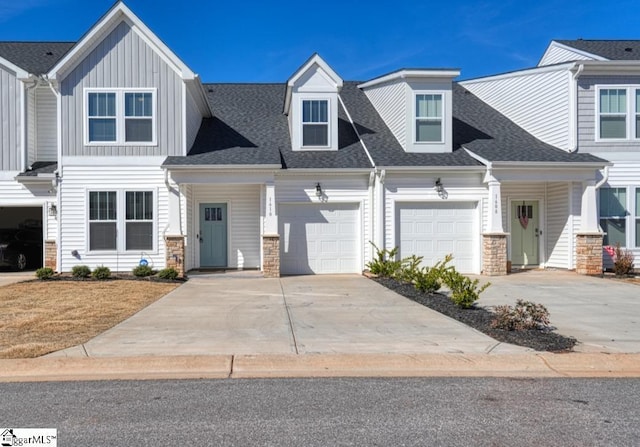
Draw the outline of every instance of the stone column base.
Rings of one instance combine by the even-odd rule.
[[[184,236],[179,235],[177,236],[165,236],[166,256],[166,268],[174,268],[178,273],[180,277],[184,277],[185,273],[185,249]]]
[[[268,278],[280,277],[280,239],[279,235],[262,235],[263,253],[263,261],[262,268],[264,276]]]
[[[583,275],[602,275],[603,271],[603,233],[578,233],[576,236],[576,273]]]
[[[502,276],[507,274],[507,233],[486,233],[482,235],[483,256],[482,267],[482,274],[489,276]]]
[[[46,240],[44,247],[44,267],[48,267],[55,271],[57,270],[57,246],[56,241],[52,240]]]

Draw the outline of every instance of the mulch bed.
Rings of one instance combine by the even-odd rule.
[[[577,342],[575,338],[562,336],[549,329],[539,330],[509,331],[490,327],[495,314],[485,308],[473,306],[469,309],[464,309],[457,306],[445,295],[439,293],[427,294],[418,291],[413,285],[399,282],[390,278],[371,277],[373,280],[393,291],[411,300],[461,322],[501,342],[532,348],[537,351],[564,352],[570,352]]]
[[[68,274],[57,274],[45,280],[41,280],[36,278],[22,282],[37,281],[66,281],[89,282],[93,282],[116,281],[120,280],[153,282],[162,283],[182,283],[188,280],[186,277],[179,277],[175,279],[166,279],[156,276],[138,277],[133,275],[119,274],[113,274],[109,279],[97,279],[92,277],[84,278],[75,277]]]

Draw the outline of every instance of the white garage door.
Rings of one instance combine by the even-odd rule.
[[[427,202],[423,203],[397,203],[396,237],[399,242],[400,256],[405,257],[415,254],[424,257],[423,265],[431,266],[440,261],[448,254],[453,254],[454,258],[452,263],[461,273],[477,273],[479,262],[476,234],[477,234],[477,205],[473,202],[450,202],[444,203]]]
[[[280,204],[279,209],[279,232],[281,236],[281,272],[285,274],[352,273],[359,272],[359,258],[360,246],[358,242],[359,238],[359,204]]]

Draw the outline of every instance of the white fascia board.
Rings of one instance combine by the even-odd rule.
[[[460,75],[460,70],[456,69],[433,70],[425,69],[421,70],[417,69],[411,70],[400,70],[371,80],[358,85],[358,88],[363,89],[400,79],[412,78],[415,79],[425,80],[436,78],[443,78],[452,80],[454,78]]]
[[[15,73],[16,78],[20,80],[27,80],[30,76],[28,72],[9,61],[1,57],[0,58],[0,65],[4,66],[9,70]]]
[[[287,175],[296,176],[316,175],[319,174],[329,176],[337,176],[357,174],[368,174],[373,171],[373,168],[337,168],[339,169],[331,168],[289,168],[291,169],[281,170],[276,174],[280,177],[286,177]]]
[[[110,31],[122,21],[127,19],[133,30],[137,32],[143,40],[153,48],[184,80],[193,79],[196,75],[154,34],[123,2],[118,2],[114,7],[103,16],[82,38],[48,73],[48,78],[54,81],[58,80],[59,75],[63,75],[67,73],[79,63],[79,56],[89,51],[94,48],[96,44],[95,40],[107,31]]]
[[[580,74],[581,76],[587,74],[607,74],[614,75],[622,73],[640,73],[640,60],[611,61],[607,60],[603,61],[581,61],[575,62],[576,70],[579,66],[583,66]]]
[[[461,85],[474,84],[512,78],[534,74],[549,72],[569,70],[576,65],[576,62],[569,62],[565,63],[544,66],[520,70],[494,75],[466,80],[458,82]],[[591,61],[582,61],[578,63],[589,62]]]
[[[13,179],[17,182],[23,184],[47,184],[47,183],[51,184],[52,180],[56,178],[55,174],[40,174],[36,176],[17,176]]]
[[[598,55],[566,45],[553,40],[547,48],[542,56],[539,61],[538,64],[543,60],[544,60],[548,53],[554,48],[558,48],[573,52],[582,56],[590,58],[594,60],[609,60]]]
[[[613,166],[613,163],[607,161],[599,162],[514,162],[494,161],[492,164],[493,169],[511,169],[536,170],[543,167],[546,170],[560,170],[564,171],[569,170],[601,169],[607,166]]]
[[[97,157],[79,156],[64,156],[62,162],[62,166],[86,166],[90,167],[103,166],[140,166],[157,167],[159,168],[167,157],[163,155],[159,155],[157,156],[101,156]]]
[[[338,92],[343,86],[343,80],[316,52],[289,78],[286,85],[286,89],[284,109],[284,114],[288,115],[290,108],[293,87],[298,80],[315,64],[321,69],[329,80],[334,83]]]
[[[395,172],[410,173],[414,172],[416,173],[440,171],[470,173],[476,172],[480,173],[485,172],[486,168],[483,166],[416,166],[378,166],[378,170],[385,170],[389,174]]]
[[[186,165],[178,164],[180,165],[163,164],[162,168],[169,171],[206,171],[217,172],[238,171],[242,170],[256,172],[271,171],[275,169],[280,170],[282,166],[278,164],[252,165],[198,165]]]

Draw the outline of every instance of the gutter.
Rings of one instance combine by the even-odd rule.
[[[609,175],[609,171],[610,165],[606,165],[604,168],[603,177],[603,179],[595,185],[595,189],[598,190],[602,185],[608,181]]]

